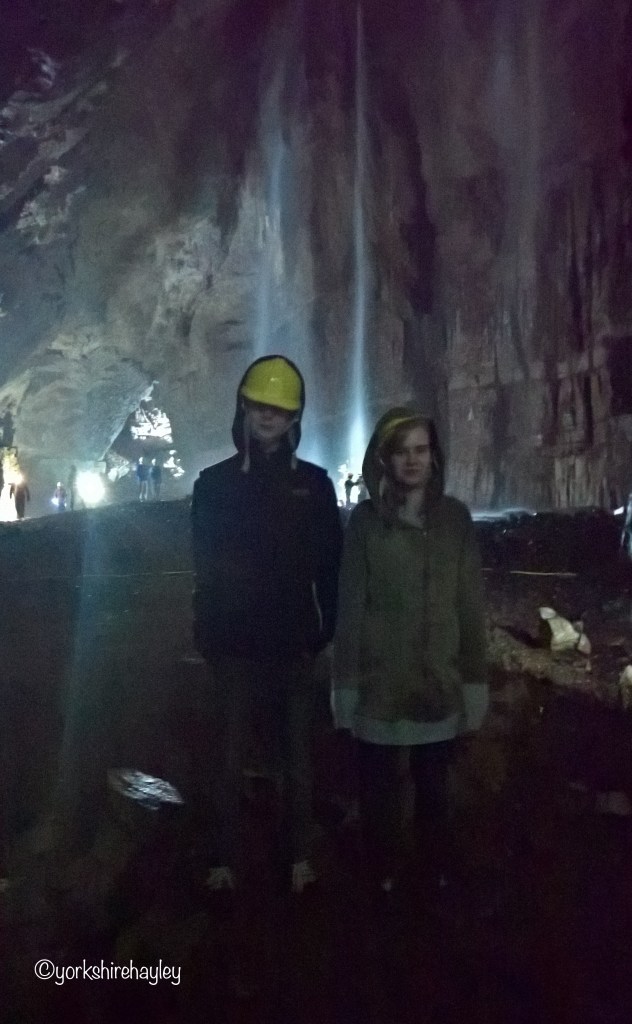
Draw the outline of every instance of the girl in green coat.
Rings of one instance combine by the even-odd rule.
[[[415,789],[415,818],[418,834],[426,847],[441,848],[447,811],[446,786],[448,765],[457,734],[479,729],[487,707],[484,609],[479,555],[471,517],[465,505],[443,493],[443,458],[433,422],[414,410],[396,407],[379,419],[361,469],[371,498],[359,504],[351,515],[346,534],[340,581],[338,625],[335,638],[333,708],[337,728],[350,729],[358,741],[361,819],[369,858],[386,892],[393,887],[400,855],[402,766],[411,773]]]

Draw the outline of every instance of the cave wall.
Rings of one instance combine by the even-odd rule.
[[[284,350],[302,366],[307,380],[308,420],[303,451],[334,466],[344,458],[355,364],[352,349],[360,262],[366,346],[365,402],[374,417],[389,403],[414,397],[437,418],[449,455],[449,488],[476,506],[614,504],[628,491],[632,432],[632,294],[631,82],[626,57],[632,46],[632,21],[627,0],[615,0],[605,9],[594,1],[431,0],[362,5],[363,119],[358,125],[357,12],[356,4],[155,0],[92,3],[92,16],[71,30],[58,5],[40,0],[48,20],[24,27],[0,115],[0,413],[11,410],[21,459],[44,490],[67,462],[101,458],[136,405],[151,392],[171,418],[188,488],[200,466],[229,452],[235,385],[248,362],[262,351]],[[365,257],[358,261],[355,192],[361,173]],[[28,39],[56,57],[52,71],[37,51],[25,59]]]
[[[450,464],[449,485],[478,507],[512,504],[568,506],[596,503],[608,506],[620,503],[630,485],[629,413],[615,397],[622,384],[611,356],[613,344],[626,344],[631,316],[629,110],[631,21],[629,4],[563,3],[461,3],[456,1],[428,6],[425,73],[409,78],[420,133],[431,217],[437,229],[438,281],[434,307],[445,332],[445,373]],[[413,69],[418,55],[408,44],[398,57]]]

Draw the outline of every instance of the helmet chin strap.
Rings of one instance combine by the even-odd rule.
[[[251,434],[250,423],[250,416],[245,404],[242,399],[242,409],[244,410],[243,423],[244,458],[242,463],[241,470],[244,473],[248,473],[250,468],[250,438]]]
[[[295,417],[290,423],[287,432],[288,441],[291,451],[291,466],[292,470],[296,470],[297,466],[296,449],[298,444],[298,440],[296,434],[295,426],[297,422],[297,417]]]

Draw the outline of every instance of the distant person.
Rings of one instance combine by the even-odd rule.
[[[324,468],[296,458],[305,399],[303,379],[295,365],[282,356],[266,356],[251,364],[238,386],[232,434],[237,454],[204,470],[195,482],[192,504],[192,535],[195,572],[194,642],[209,666],[209,708],[212,712],[216,760],[206,812],[208,834],[214,845],[207,884],[211,889],[234,888],[238,850],[242,747],[257,702],[269,709],[280,750],[286,828],[285,843],[291,870],[291,889],[297,894],[316,879],[310,855],[313,835],[311,738],[316,704],[315,658],[332,640],[335,620],[341,529],[334,487]]]
[[[367,500],[369,497],[369,493],[363,478],[361,475],[357,479],[356,484],[358,488],[357,503]]]
[[[139,488],[139,501],[146,501],[148,497],[149,473],[149,467],[144,461],[144,457],[141,456],[138,460],[136,467],[135,473]]]
[[[53,497],[53,502],[56,506],[57,511],[60,512],[65,511],[67,506],[67,490],[60,480],[58,481],[56,487]]]
[[[346,532],[340,579],[339,616],[334,646],[333,708],[337,728],[350,729],[357,741],[362,832],[370,870],[385,893],[396,887],[403,861],[402,809],[402,766],[409,769],[415,789],[415,833],[419,861],[415,872],[438,890],[451,866],[447,777],[458,734],[477,731],[488,706],[484,606],[480,558],[471,516],[465,504],[443,493],[444,463],[433,422],[416,411],[402,407],[392,409],[378,421],[361,467],[371,498],[353,509]]]
[[[162,478],[162,467],[158,462],[156,458],[153,458],[149,470],[149,476],[150,492],[152,499],[159,501],[160,497]]]
[[[21,476],[18,480],[11,483],[9,493],[10,498],[14,498],[16,511],[18,520],[22,520],[25,516],[26,502],[30,500],[30,494],[29,489],[24,479]]]
[[[68,486],[67,488],[70,511],[74,511],[77,494],[77,467],[73,464],[70,468],[68,479]]]
[[[351,497],[354,486],[356,486],[355,482],[353,479],[353,474],[349,473],[344,483],[345,496],[345,500],[346,508],[350,509],[352,505]]]

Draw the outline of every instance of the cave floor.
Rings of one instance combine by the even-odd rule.
[[[279,860],[275,790],[268,780],[245,780],[242,823],[245,884],[233,903],[210,898],[203,886],[206,864],[187,797],[205,767],[196,756],[195,708],[204,688],[204,673],[190,642],[190,573],[185,501],[61,516],[5,528],[0,537],[3,601],[0,647],[3,653],[1,746],[4,870],[9,885],[0,895],[0,988],[5,994],[2,1018],[12,1022],[125,1020],[266,1022],[304,1024],[336,1022],[464,1024],[629,1024],[632,1019],[632,817],[595,812],[597,793],[620,790],[632,797],[632,730],[629,714],[583,692],[563,692],[524,673],[492,669],[493,713],[484,734],[460,749],[452,772],[454,845],[449,886],[439,889],[422,884],[414,855],[399,893],[376,894],[364,871],[356,823],[336,813],[353,802],[353,751],[330,729],[323,690],[316,740],[319,884],[299,897],[290,896]],[[511,576],[496,572],[488,581],[489,618],[529,637],[537,604],[554,603],[567,616],[583,613],[593,642],[593,674],[612,677],[632,651],[628,589],[612,584],[609,592],[578,580]],[[36,980],[33,965],[44,957],[61,969],[89,965],[179,968],[180,981],[112,980]],[[109,769],[135,769],[173,782],[186,803],[149,809],[107,785]]]

